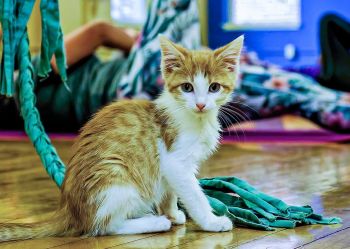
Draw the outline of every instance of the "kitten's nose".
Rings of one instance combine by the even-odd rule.
[[[196,103],[197,108],[201,111],[205,108],[205,104],[200,103]]]

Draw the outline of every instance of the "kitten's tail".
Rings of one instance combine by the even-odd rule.
[[[32,223],[0,223],[0,242],[16,240],[24,240],[29,239],[46,237],[55,236],[62,236],[66,235],[67,231],[67,224],[65,221],[64,213],[61,211],[59,211],[51,217],[46,220],[36,222]]]

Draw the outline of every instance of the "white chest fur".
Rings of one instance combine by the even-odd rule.
[[[180,127],[179,133],[174,143],[169,151],[165,148],[164,141],[159,141],[159,152],[161,160],[161,164],[169,164],[169,162],[177,162],[177,166],[183,165],[189,170],[193,171],[195,173],[197,172],[199,164],[206,159],[216,150],[218,143],[220,135],[219,134],[219,126],[212,123],[208,123],[200,127],[186,127],[184,130],[184,127]]]
[[[180,156],[185,159],[194,164],[197,164],[206,159],[210,156],[217,147],[219,135],[218,131],[211,130],[202,131],[197,133],[185,132],[179,135],[172,148],[172,151]]]

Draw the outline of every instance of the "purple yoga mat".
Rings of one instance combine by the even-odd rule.
[[[11,140],[17,141],[28,140],[28,138],[25,132],[23,131],[0,131],[0,140]],[[58,140],[74,140],[74,139],[77,135],[78,134],[68,133],[50,133],[47,135],[51,138],[49,139]]]
[[[268,142],[299,143],[314,143],[337,142],[350,142],[350,134],[340,134],[321,129],[305,130],[284,130],[281,124],[275,121],[270,123],[264,121],[264,123],[257,125],[257,129],[251,130],[232,130],[223,132],[223,137],[222,141],[227,143],[234,142],[263,142],[270,143]],[[21,141],[29,139],[24,131],[0,131],[0,140]],[[73,133],[48,133],[49,137],[54,140],[61,140],[72,141],[78,135]]]
[[[350,142],[350,134],[340,134],[324,130],[267,130],[254,130],[240,131],[236,130],[238,131],[224,132],[223,141],[226,142],[287,142],[313,143],[336,142]]]

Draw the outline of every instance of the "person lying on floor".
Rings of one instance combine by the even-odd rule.
[[[54,56],[51,61],[52,71],[48,78],[42,79],[35,75],[37,100],[37,106],[40,112],[44,125],[48,130],[55,131],[77,131],[90,116],[95,111],[101,106],[112,100],[114,96],[106,100],[102,100],[90,111],[88,107],[84,110],[76,110],[80,113],[89,112],[86,116],[84,114],[78,115],[75,111],[76,108],[82,109],[82,105],[76,106],[77,102],[84,104],[86,101],[93,102],[93,99],[86,99],[94,94],[99,94],[90,90],[100,87],[95,85],[98,81],[100,85],[110,85],[110,89],[104,88],[105,93],[101,94],[106,95],[110,94],[114,95],[115,87],[111,82],[111,78],[98,77],[98,70],[108,70],[112,74],[116,74],[123,65],[138,35],[136,30],[117,27],[105,21],[95,21],[85,25],[66,35],[64,40],[64,44],[66,52],[66,60],[68,76],[68,84],[70,88],[68,90],[60,80]],[[8,98],[0,95],[0,117],[7,117],[5,122],[1,122],[0,129],[21,129],[23,126],[23,121],[19,114],[19,110],[14,98]],[[102,62],[94,54],[97,49],[102,46],[118,50],[124,53],[122,56],[107,62]],[[37,70],[39,65],[39,56],[34,56],[32,62],[35,70]],[[80,68],[84,68],[85,72],[81,72]],[[84,93],[85,96],[78,96]],[[83,119],[78,119],[83,115]]]
[[[144,36],[134,31],[120,28],[105,22],[96,22],[86,25],[65,37],[65,44],[68,68],[68,90],[58,77],[54,58],[52,62],[53,71],[47,79],[36,79],[37,104],[44,125],[48,131],[76,131],[102,106],[118,98],[155,98],[162,88],[162,84],[158,69],[160,54],[158,44]],[[315,80],[300,74],[288,72],[272,67],[262,66],[243,55],[241,69],[241,79],[229,108],[224,126],[228,126],[232,123],[246,119],[264,118],[289,113],[295,113],[309,119],[322,126],[336,131],[345,132],[350,131],[350,95],[322,87]],[[194,18],[183,22],[169,22],[164,24],[161,33],[167,33],[170,39],[192,49],[199,47],[199,38],[198,19]],[[2,98],[0,102],[0,117],[7,117],[5,121],[0,123],[2,129],[21,129],[22,125],[14,100]],[[104,63],[93,54],[100,45],[121,50],[127,55],[133,47],[134,52],[129,59],[125,57],[113,59]],[[137,52],[153,49],[153,56],[141,59],[137,56]],[[39,57],[33,57],[33,63],[36,69],[39,61]],[[183,32],[176,35],[169,31],[177,27],[177,32]],[[138,68],[138,73],[131,72],[131,66]],[[131,84],[120,84],[127,79]],[[157,14],[165,14],[170,8]],[[134,60],[141,65],[134,65]],[[177,9],[179,13],[186,10]]]

